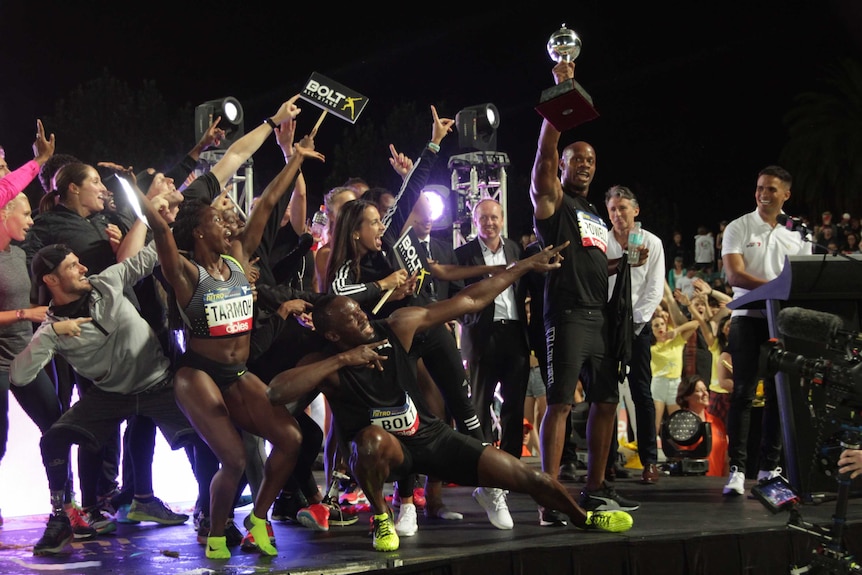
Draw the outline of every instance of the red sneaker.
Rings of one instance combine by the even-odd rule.
[[[298,521],[303,525],[315,531],[329,531],[329,519],[330,511],[329,507],[321,503],[316,503],[301,509],[297,514]]]
[[[413,502],[417,510],[422,510],[425,508],[426,504],[425,490],[424,487],[418,487],[413,489]]]

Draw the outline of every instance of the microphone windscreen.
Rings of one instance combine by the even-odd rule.
[[[777,322],[778,330],[782,335],[807,341],[829,344],[835,336],[843,327],[843,319],[833,314],[796,307],[789,307],[779,311]]]
[[[787,225],[790,220],[791,221],[788,215],[784,213],[781,213],[776,216],[776,221],[778,225],[785,227],[791,227]]]
[[[304,255],[312,246],[314,241],[312,234],[308,233],[303,233],[299,238],[297,245],[296,250]]]

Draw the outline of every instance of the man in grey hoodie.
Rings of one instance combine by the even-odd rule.
[[[49,484],[52,512],[43,536],[34,547],[34,555],[51,555],[61,552],[73,537],[70,521],[63,509],[63,494],[71,445],[76,443],[83,448],[97,449],[115,432],[119,423],[134,415],[146,415],[155,421],[173,450],[199,438],[175,402],[170,365],[153,331],[124,293],[124,286],[131,286],[152,272],[158,260],[154,246],[150,244],[135,255],[90,277],[75,253],[62,243],[42,247],[34,256],[31,266],[33,286],[50,293],[51,301],[45,320],[35,332],[30,343],[13,361],[10,367],[10,381],[15,385],[27,385],[55,354],[62,356],[81,375],[92,380],[95,384],[43,434],[40,446]],[[136,480],[136,493],[129,517],[137,510],[139,519],[170,525],[184,523],[189,516],[174,513],[152,494],[152,485],[138,485]],[[88,521],[101,522],[105,517],[96,508],[86,511]]]

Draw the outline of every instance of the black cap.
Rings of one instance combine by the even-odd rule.
[[[31,263],[31,302],[37,305],[47,305],[50,301],[51,297],[50,293],[44,283],[43,276],[52,273],[57,267],[72,251],[69,247],[64,244],[53,244],[41,248],[33,257]]]
[[[146,196],[148,193],[157,172],[151,169],[147,169],[142,171],[135,175],[135,177],[138,189]]]

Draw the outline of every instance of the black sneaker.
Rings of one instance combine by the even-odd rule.
[[[558,479],[566,481],[573,481],[577,479],[577,467],[574,461],[568,461],[570,462],[565,462],[560,465]]]
[[[540,507],[539,510],[539,526],[565,526],[569,523],[566,515],[559,511]]]
[[[226,547],[235,547],[240,546],[243,540],[243,535],[232,518],[226,522],[224,533]],[[206,545],[210,532],[210,518],[200,514],[198,519],[197,538],[197,542],[202,545]]]
[[[350,508],[344,508],[336,501],[333,498],[325,497],[322,502],[326,506],[329,508],[329,525],[345,526],[357,523],[359,519],[358,515]]]
[[[271,521],[298,523],[297,514],[300,510],[308,506],[308,502],[302,493],[290,493],[282,492],[275,500],[272,507],[271,516]]]
[[[244,536],[232,518],[230,518],[225,525],[224,535],[226,539],[226,547],[233,547],[240,546]]]
[[[202,512],[195,516],[195,520],[197,535],[197,542],[202,545],[206,545],[209,536],[211,523],[209,517],[205,516]]]
[[[40,539],[34,546],[33,555],[38,556],[55,555],[61,552],[74,538],[72,527],[69,518],[64,512],[63,514],[51,514],[48,520],[45,531]]]
[[[582,490],[579,501],[579,505],[587,511],[606,511],[615,510],[632,511],[639,508],[639,503],[619,495],[615,490],[608,482],[604,482],[601,488],[593,491]]]

